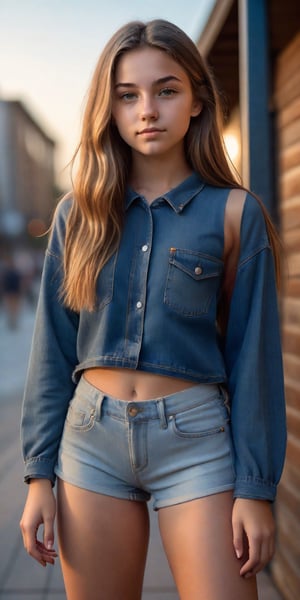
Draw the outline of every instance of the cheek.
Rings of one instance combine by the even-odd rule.
[[[112,113],[114,121],[114,122],[119,129],[123,128],[130,124],[130,115],[128,111],[121,110],[119,109],[115,109]]]
[[[118,131],[120,136],[124,141],[128,142],[130,135],[129,131],[128,122],[125,120],[119,115],[114,115],[114,125]]]
[[[188,131],[192,118],[192,117],[189,112],[190,111],[186,111],[186,112],[182,117],[180,120],[180,128],[182,133],[184,134]]]

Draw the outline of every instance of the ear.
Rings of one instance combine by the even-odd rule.
[[[192,105],[191,116],[191,117],[195,117],[199,115],[201,113],[203,106],[202,102],[199,100],[194,100]]]

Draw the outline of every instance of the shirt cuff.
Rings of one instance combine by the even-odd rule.
[[[267,500],[272,502],[276,499],[277,486],[272,483],[256,477],[246,476],[248,477],[241,477],[236,479],[235,483],[234,494],[234,498],[243,498],[248,499]]]
[[[56,480],[56,476],[54,471],[55,463],[51,459],[43,458],[37,458],[33,457],[25,461],[25,465],[24,478],[25,483],[29,483],[31,479],[47,479],[51,481],[53,486]]]

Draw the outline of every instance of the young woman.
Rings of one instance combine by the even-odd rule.
[[[147,502],[152,497],[165,550],[181,600],[252,600],[257,598],[255,574],[269,562],[274,550],[274,528],[272,506],[283,464],[285,447],[285,419],[282,368],[274,264],[278,264],[277,236],[262,203],[238,186],[228,166],[222,143],[218,102],[212,78],[192,41],[177,27],[160,19],[148,23],[132,22],[120,29],[107,44],[96,67],[87,102],[78,152],[79,159],[73,192],[58,205],[46,255],[23,410],[22,431],[28,497],[21,522],[25,548],[42,566],[55,561],[53,529],[56,509],[52,487],[57,476],[58,542],[68,600],[138,600],[141,596],[149,533]],[[43,541],[38,540],[38,529],[43,524]]]

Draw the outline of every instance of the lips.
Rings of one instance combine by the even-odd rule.
[[[156,128],[146,128],[138,132],[138,135],[149,134],[153,134],[163,132],[164,130]]]

